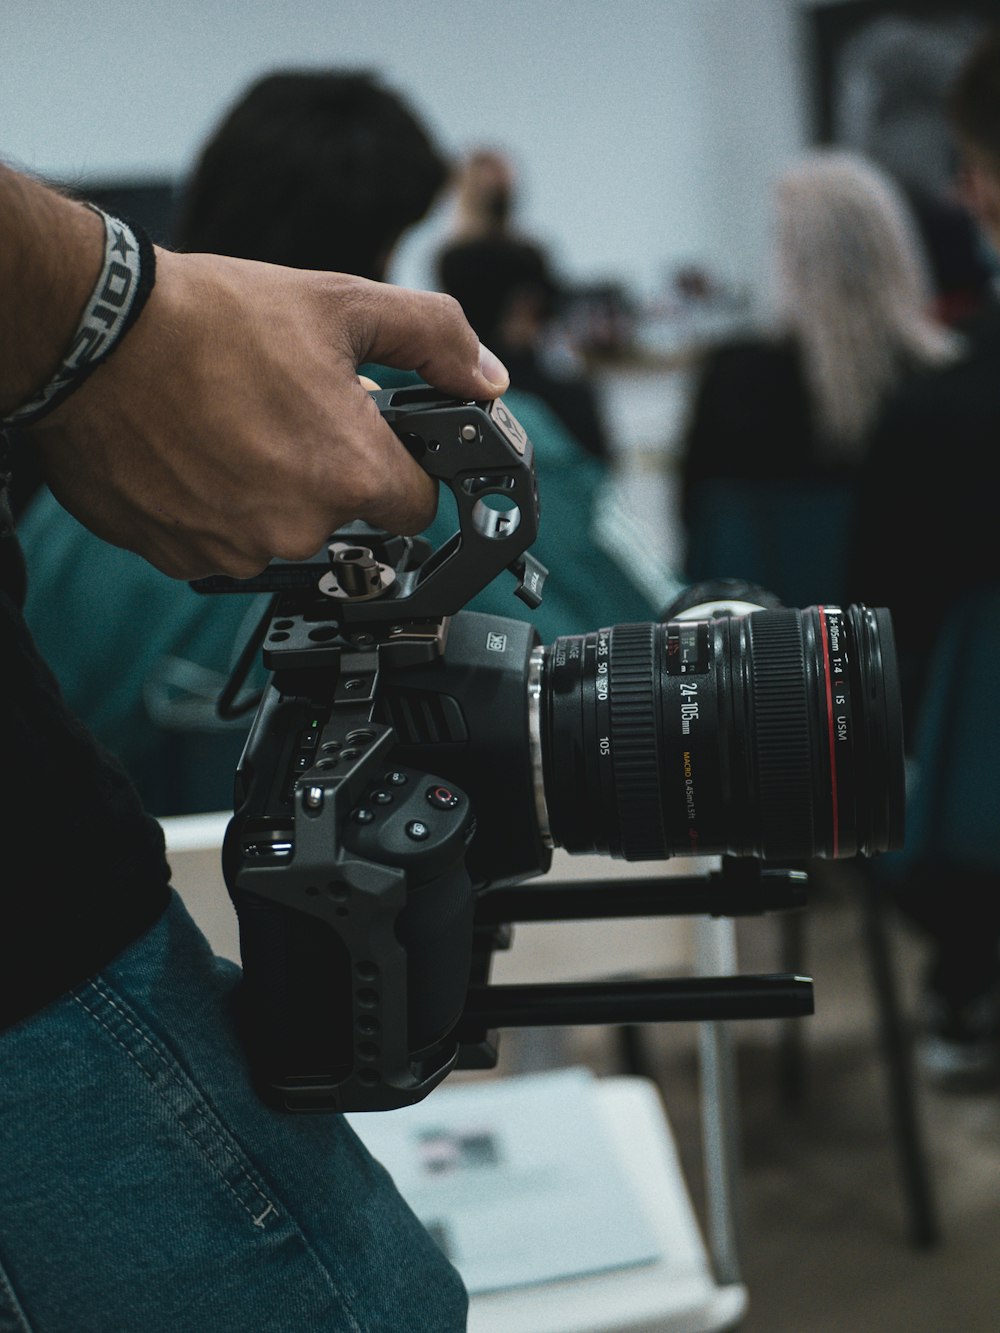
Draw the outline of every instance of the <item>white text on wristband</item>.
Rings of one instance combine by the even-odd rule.
[[[107,356],[130,324],[142,274],[143,251],[151,252],[148,242],[143,246],[130,225],[90,205],[103,219],[105,226],[105,245],[102,269],[67,352],[54,376],[29,400],[21,405],[0,424],[4,426],[27,426],[54,408],[98,364]]]

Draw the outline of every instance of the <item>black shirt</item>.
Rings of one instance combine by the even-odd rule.
[[[0,707],[5,775],[2,809],[3,867],[0,894],[0,1029],[24,1018],[106,964],[153,924],[168,904],[170,875],[161,827],[143,808],[123,768],[67,710],[56,680],[38,654],[22,614],[25,585],[24,560],[16,538],[4,476],[0,478],[0,635],[4,664]]]
[[[902,670],[906,717],[913,719],[925,668],[945,613],[961,594],[979,587],[1000,584],[1000,518],[992,465],[1000,446],[1000,309],[992,309],[967,329],[968,349],[958,362],[912,379],[890,401],[875,432],[860,483],[858,522],[850,568],[851,597],[891,608]]]
[[[792,607],[843,601],[848,538],[853,518],[855,461],[839,459],[829,448],[819,427],[796,343],[791,339],[758,337],[737,338],[712,350],[702,361],[679,459],[679,505],[684,541],[684,577],[696,583],[721,577],[746,580]]]
[[[853,465],[834,462],[824,450],[796,343],[790,338],[747,337],[722,344],[707,355],[699,373],[681,456],[682,511],[687,514],[691,498],[703,481],[722,478],[756,481],[812,479],[848,475]]]

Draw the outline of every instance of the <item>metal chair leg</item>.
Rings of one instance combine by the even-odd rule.
[[[941,1238],[928,1159],[918,1112],[918,1099],[910,1034],[901,1013],[886,920],[884,896],[868,875],[862,875],[864,929],[873,985],[877,1001],[881,1044],[886,1065],[891,1115],[903,1188],[908,1207],[911,1242],[918,1248],[929,1248],[938,1244]]]
[[[789,1109],[799,1109],[803,1103],[805,1092],[805,1030],[801,1018],[790,1018],[782,1021],[778,1050],[778,1081],[782,1104]],[[779,923],[780,955],[779,970],[786,973],[802,973],[805,965],[806,935],[803,911],[793,911],[782,914]]]
[[[647,1078],[655,1082],[660,1082],[660,1075],[655,1060],[651,1057],[648,1038],[643,1024],[626,1024],[615,1029],[615,1034],[619,1063],[623,1072],[630,1075]]]

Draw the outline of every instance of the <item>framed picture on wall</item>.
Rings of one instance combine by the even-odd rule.
[[[977,304],[992,275],[992,262],[957,193],[958,155],[946,114],[947,93],[968,52],[987,25],[1000,19],[997,0],[839,0],[812,6],[808,12],[808,36],[812,60],[814,136],[818,143],[838,145],[863,153],[888,171],[907,193],[922,233],[943,313],[956,319]]]

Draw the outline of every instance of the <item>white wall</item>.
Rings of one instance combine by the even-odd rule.
[[[0,0],[0,153],[7,161],[59,179],[180,174],[223,109],[251,78],[279,64],[342,65],[376,68],[418,107],[450,151],[487,141],[508,147],[519,166],[524,195],[523,226],[548,241],[564,271],[576,279],[620,277],[642,295],[678,260],[700,259],[733,280],[760,277],[767,249],[767,178],[804,139],[797,0],[408,0],[92,0]],[[398,259],[398,281],[429,281],[428,253],[447,218],[440,214],[416,233]]]

